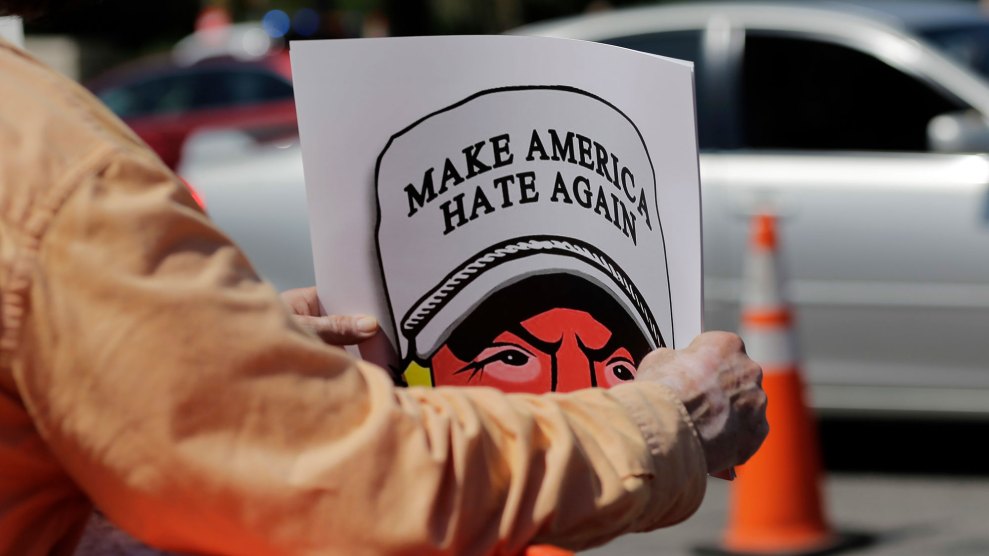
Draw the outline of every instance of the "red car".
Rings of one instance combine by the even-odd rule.
[[[187,66],[175,64],[170,58],[149,60],[115,69],[88,83],[88,87],[114,112],[119,116],[173,169],[179,164],[184,142],[193,131],[205,128],[231,128],[257,130],[276,135],[296,130],[296,116],[287,50],[257,59],[243,60],[231,57],[212,58]]]

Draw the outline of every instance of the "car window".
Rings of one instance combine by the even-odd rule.
[[[989,23],[982,21],[973,21],[966,24],[944,26],[923,30],[919,30],[919,34],[927,39],[945,54],[979,73],[985,78],[989,78]]]
[[[929,121],[936,115],[966,108],[959,100],[948,97],[926,83],[860,51],[832,43],[788,37],[747,33],[742,69],[743,145],[752,148],[887,151],[927,151],[926,129]]]
[[[702,76],[704,61],[702,55],[702,32],[698,30],[685,30],[644,34],[621,37],[600,41],[604,43],[658,55],[694,62],[695,66],[695,76]],[[704,109],[703,103],[699,100],[698,111],[698,125],[700,132],[699,142],[702,150],[710,146],[704,131],[712,128],[707,120],[711,117],[711,112]],[[705,99],[704,93],[707,85],[702,79],[696,78],[696,95],[697,99]]]
[[[260,71],[250,70],[221,69],[200,72],[195,75],[196,83],[193,104],[194,108],[206,108],[226,106],[239,106],[274,100],[292,98],[293,91],[291,85],[284,80]]]
[[[206,69],[151,78],[125,86],[109,89],[100,93],[99,97],[113,112],[122,117],[179,113],[191,110],[246,105],[260,102],[292,98],[292,85],[285,80],[259,70],[251,69]]]
[[[191,106],[192,100],[194,83],[180,75],[165,75],[151,78],[127,85],[106,90],[99,94],[99,98],[116,114],[122,117],[129,117],[186,110]]]

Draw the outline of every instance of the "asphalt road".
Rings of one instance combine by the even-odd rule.
[[[831,524],[839,532],[866,533],[873,536],[872,544],[842,553],[857,555],[882,556],[961,556],[989,554],[989,478],[913,477],[899,476],[831,474],[825,483],[826,505]],[[717,545],[726,526],[726,511],[729,486],[723,481],[710,479],[708,495],[699,511],[689,520],[677,526],[651,533],[626,536],[600,548],[582,553],[591,556],[676,556],[692,554],[695,547]]]
[[[822,478],[826,514],[833,528],[839,532],[867,534],[871,539],[871,544],[839,554],[881,556],[950,556],[989,555],[989,464],[981,451],[989,435],[989,421],[900,420],[830,420],[822,422],[820,428],[826,471]],[[696,547],[717,546],[727,526],[727,506],[730,484],[716,479],[709,479],[708,495],[698,512],[687,521],[674,527],[651,533],[626,536],[600,548],[582,553],[591,556],[677,556],[693,554]]]

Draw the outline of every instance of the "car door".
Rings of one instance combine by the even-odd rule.
[[[723,18],[711,18],[694,28],[616,37],[603,42],[695,62],[704,218],[706,327],[736,329],[749,214],[766,207],[780,213],[785,263],[791,276],[790,295],[797,306],[800,339],[818,407],[844,409],[977,411],[985,396],[957,396],[957,390],[989,387],[989,350],[981,337],[989,322],[989,248],[989,166],[984,155],[934,155],[927,150],[926,130],[929,119],[941,113],[969,108],[941,85],[891,65],[867,50],[821,36],[742,28]],[[932,386],[955,390],[955,395],[939,397]]]
[[[101,98],[118,114],[152,147],[165,163],[174,168],[178,167],[185,141],[190,133],[198,129],[217,128],[248,128],[271,134],[283,134],[296,130],[295,109],[291,84],[284,78],[260,68],[244,65],[226,65],[186,68],[163,75],[158,75],[101,93]]]
[[[801,340],[811,381],[819,385],[856,386],[854,393],[870,386],[989,388],[989,346],[983,338],[989,324],[989,216],[986,187],[989,165],[983,155],[948,155],[927,153],[926,126],[935,115],[970,108],[938,83],[932,83],[902,67],[894,67],[867,50],[826,38],[748,29],[734,85],[738,99],[736,151],[703,155],[706,267],[709,326],[732,327],[737,321],[738,278],[745,247],[746,213],[768,206],[782,215],[781,230],[784,256],[791,278],[791,296],[797,305]],[[918,410],[932,398],[917,398]],[[836,397],[823,405],[845,403]],[[887,402],[902,406],[903,399]]]

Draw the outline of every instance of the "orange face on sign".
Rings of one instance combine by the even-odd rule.
[[[507,392],[540,393],[553,391],[566,392],[593,387],[610,387],[635,378],[637,362],[649,351],[649,346],[623,309],[602,290],[583,280],[573,277],[539,276],[524,280],[499,292],[480,305],[435,352],[424,366],[430,370],[432,384],[436,386],[455,386],[478,385],[494,387]]]
[[[612,332],[587,312],[563,308],[556,308],[542,312],[495,336],[490,344],[469,360],[461,359],[446,345],[442,346],[431,361],[436,385],[458,385],[482,384],[510,392],[541,393],[551,391],[565,392],[597,386],[608,387],[635,378],[635,364],[632,354]]]

